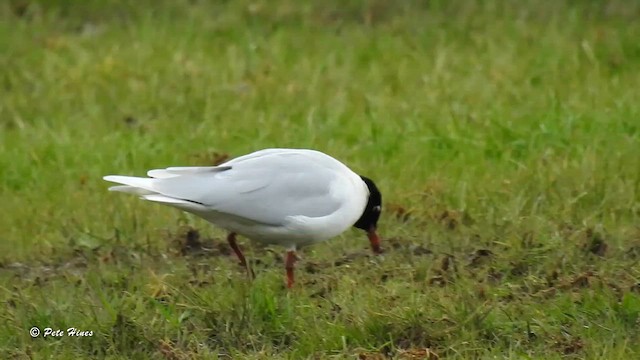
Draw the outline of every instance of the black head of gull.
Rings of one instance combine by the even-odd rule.
[[[367,204],[361,216],[353,226],[366,231],[372,247],[373,251],[377,254],[381,253],[379,237],[376,232],[378,220],[381,214],[382,197],[380,191],[372,180],[364,176],[360,176],[369,189],[369,196]]]

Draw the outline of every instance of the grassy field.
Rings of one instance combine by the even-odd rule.
[[[621,0],[603,1],[324,1],[114,1],[13,0],[0,2],[0,319],[0,352],[5,358],[224,359],[312,358],[407,359],[630,359],[640,357],[640,18],[640,2]],[[147,169],[179,165],[208,165],[266,147],[304,147],[327,152],[378,183],[385,203],[380,227],[385,255],[371,257],[364,233],[355,230],[302,251],[296,289],[285,289],[281,248],[263,248],[242,238],[241,242],[257,276],[251,283],[225,244],[223,232],[188,214],[108,191],[103,174],[143,175]],[[31,326],[93,331],[92,337],[30,338]]]

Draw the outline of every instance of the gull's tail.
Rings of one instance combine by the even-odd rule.
[[[184,210],[193,211],[203,210],[203,205],[192,201],[176,198],[162,193],[156,190],[154,186],[156,182],[160,180],[161,177],[155,178],[146,178],[126,176],[116,175],[110,175],[102,177],[105,180],[123,185],[109,187],[109,191],[114,191],[128,193],[136,195],[143,199],[177,207]]]

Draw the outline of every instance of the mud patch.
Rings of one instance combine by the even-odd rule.
[[[626,251],[625,252],[624,257],[628,259],[635,260],[640,259],[640,242],[635,241],[635,243],[628,247]]]
[[[359,251],[361,252],[356,252],[347,254],[342,257],[334,262],[334,266],[342,266],[353,262],[358,259],[363,258],[368,258],[371,256],[369,252]]]
[[[126,126],[133,127],[137,126],[139,122],[136,118],[130,115],[126,116],[125,116],[122,121]]]
[[[435,275],[428,280],[428,284],[432,286],[442,287],[446,286],[448,282],[446,278],[445,280],[445,277],[440,275]]]
[[[583,340],[578,337],[569,337],[556,341],[553,345],[554,349],[561,353],[565,355],[570,355],[578,353],[582,351],[585,345]]]
[[[88,259],[76,253],[73,253],[68,256],[63,257],[54,261],[46,263],[36,261],[30,264],[18,262],[14,262],[6,264],[0,264],[0,271],[11,273],[15,279],[20,279],[23,284],[28,284],[39,287],[45,286],[50,280],[63,277],[70,281],[84,272],[88,266]],[[79,278],[76,282],[83,282]]]
[[[585,232],[585,238],[584,242],[583,249],[589,253],[602,257],[603,257],[607,254],[608,246],[602,234],[589,228]]]
[[[460,222],[460,218],[459,214],[455,211],[444,210],[438,217],[438,221],[443,225],[450,230],[454,230],[459,227],[458,226]]]
[[[448,229],[452,231],[458,229],[460,225],[468,226],[473,225],[474,221],[470,215],[465,211],[447,210],[443,210],[440,214],[436,216],[436,221]]]
[[[416,246],[412,248],[412,254],[416,256],[419,256],[432,255],[433,253],[434,252],[422,245],[416,245]]]
[[[594,288],[602,288],[609,289],[618,300],[621,300],[627,290],[634,291],[634,285],[628,285],[635,280],[632,278],[625,278],[625,276],[612,276],[606,277],[593,271],[586,271],[582,273],[568,277],[562,278],[554,271],[554,279],[547,282],[548,287],[543,289],[539,289],[533,292],[533,296],[539,297],[547,299],[551,298],[559,293],[568,291],[575,292],[577,297],[581,289]],[[612,279],[615,278],[615,283]]]
[[[173,237],[171,249],[174,254],[179,256],[194,257],[226,256],[230,256],[232,251],[227,242],[225,241],[221,241],[211,238],[203,238],[198,230],[190,227],[184,227]]]
[[[487,272],[486,278],[489,283],[496,284],[500,283],[504,275],[502,272],[496,270],[495,268],[491,267]]]
[[[490,262],[494,255],[493,251],[486,249],[478,249],[469,256],[469,262],[467,266],[471,268],[476,268],[486,264]]]
[[[400,349],[398,352],[398,359],[415,360],[437,360],[441,357],[434,351],[429,348],[413,348],[411,349]]]
[[[357,359],[362,360],[384,360],[388,359],[388,357],[378,352],[361,352],[357,355]]]
[[[458,272],[458,267],[456,261],[455,256],[448,254],[444,254],[440,261],[439,267],[434,270],[435,275],[428,280],[428,284],[435,286],[443,287],[448,284],[453,282]]]
[[[144,122],[139,120],[138,118],[131,115],[127,115],[122,118],[122,123],[125,127],[131,131],[134,131],[138,133],[143,134],[149,130],[149,128]]]
[[[11,8],[12,13],[16,16],[20,18],[25,17],[29,14],[31,6],[29,5],[31,5],[29,1],[20,1],[12,3]]]
[[[416,256],[421,256],[432,255],[433,251],[422,244],[416,244],[408,240],[397,237],[393,237],[386,240],[384,242],[385,247],[390,248],[394,250],[402,250],[407,251]]]
[[[396,237],[395,237],[384,240],[384,243],[385,247],[389,247],[395,250],[400,249],[406,247],[406,243],[408,242],[403,239]]]
[[[158,346],[158,351],[164,359],[171,360],[180,360],[189,359],[190,357],[189,355],[180,349],[176,348],[176,346],[170,341],[165,339],[159,341]]]
[[[519,277],[527,275],[529,272],[529,264],[523,261],[519,261],[517,262],[511,262],[510,264],[511,268],[509,272],[512,276]]]
[[[457,268],[455,256],[449,254],[445,254],[441,260],[440,265],[440,270],[442,273],[446,273],[450,271],[457,272]]]
[[[385,206],[387,207],[386,208],[389,212],[391,214],[398,220],[402,222],[407,222],[411,219],[412,213],[412,211],[407,209],[404,207],[400,205],[396,204],[389,204]]]
[[[307,261],[306,261],[304,265],[304,271],[309,274],[315,274],[320,273],[322,269],[327,267],[325,263],[325,265],[323,265],[317,262]]]

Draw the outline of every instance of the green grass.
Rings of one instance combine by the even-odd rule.
[[[13,0],[0,3],[0,316],[5,324],[0,331],[0,351],[10,358],[118,358],[125,359],[248,358],[409,358],[430,351],[446,359],[502,358],[517,359],[628,359],[640,357],[640,225],[640,3],[632,1],[316,1],[115,1]],[[383,192],[384,206],[380,229],[386,254],[378,259],[368,255],[366,236],[357,230],[302,251],[296,289],[286,291],[280,248],[268,250],[241,240],[258,277],[251,283],[224,245],[224,233],[191,215],[108,191],[103,174],[143,175],[147,169],[178,165],[206,165],[225,154],[233,157],[266,147],[305,147],[327,152],[375,180]],[[29,327],[93,330],[92,338],[30,339]],[[185,248],[187,231],[197,231],[208,252]]]

